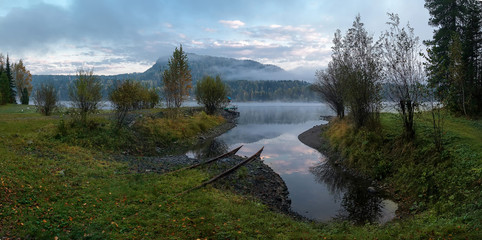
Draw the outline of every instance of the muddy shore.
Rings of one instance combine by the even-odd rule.
[[[322,146],[322,142],[323,140],[321,136],[322,132],[322,129],[323,125],[317,125],[302,133],[298,136],[298,139],[304,144],[308,146],[317,150],[320,150]]]
[[[237,171],[215,182],[213,186],[219,189],[230,190],[242,195],[253,197],[261,201],[273,210],[298,217],[296,214],[291,212],[290,207],[291,202],[288,196],[288,190],[282,178],[259,158],[242,167]],[[118,156],[116,160],[127,162],[131,172],[140,173],[151,173],[164,174],[168,172],[205,161],[189,157],[185,155],[176,155],[178,156],[158,157],[142,157]],[[200,168],[214,176],[223,172],[247,158],[237,156],[232,156],[220,160]]]
[[[235,172],[215,182],[213,186],[219,189],[228,190],[235,192],[239,194],[257,199],[268,206],[272,210],[284,213],[299,219],[304,219],[290,210],[291,201],[288,197],[289,193],[286,185],[282,178],[259,158],[242,167]],[[178,169],[205,161],[207,159],[201,159],[191,158],[183,154],[178,154],[169,156],[152,156],[144,157],[125,155],[120,155],[114,158],[119,161],[127,162],[131,172],[140,173],[152,173],[163,174]],[[202,134],[197,139],[197,145],[223,134],[236,126],[236,120],[235,116],[229,115],[222,115],[226,119],[225,123]],[[202,168],[213,176],[217,175],[244,160],[245,158],[237,156],[232,156],[218,161]]]

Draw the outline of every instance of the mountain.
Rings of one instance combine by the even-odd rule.
[[[287,80],[289,74],[281,68],[277,66],[268,64],[264,64],[251,60],[241,60],[230,58],[199,55],[192,53],[187,53],[189,66],[192,74],[193,82],[195,82],[206,75],[214,76],[219,75],[225,80],[280,80],[282,79]],[[161,69],[163,70],[167,68],[169,57],[160,57],[154,65],[143,73],[139,74],[138,79],[143,80],[147,80],[160,79]]]
[[[189,66],[191,71],[193,82],[194,84],[205,75],[215,76],[220,75],[223,80],[293,80],[292,74],[277,66],[269,64],[264,64],[251,60],[240,60],[232,58],[218,57],[202,55],[198,55],[193,53],[187,53]],[[141,81],[156,82],[160,80],[161,70],[167,69],[169,56],[158,58],[154,65],[142,73],[130,73],[106,76],[101,74],[99,77],[104,80],[119,80],[132,79]],[[33,75],[33,83],[36,79],[43,83],[47,79],[66,80],[76,76],[58,75]]]
[[[225,80],[231,90],[232,100],[245,101],[274,101],[278,100],[287,101],[312,101],[317,97],[309,91],[307,82],[290,80],[292,75],[278,66],[260,63],[252,60],[241,60],[230,58],[207,56],[188,53],[188,63],[192,74],[193,86],[195,86],[196,82],[206,75],[214,76],[219,74],[223,80]],[[160,76],[162,71],[167,68],[169,57],[160,57],[153,66],[142,73],[134,73],[106,76],[102,75],[98,76],[102,83],[102,95],[105,97],[120,80],[131,79],[139,81],[148,86],[161,89],[162,81]],[[70,82],[77,77],[74,75],[33,75],[32,85],[36,90],[43,83],[50,82],[57,88],[60,99],[64,100],[68,100],[68,90]],[[280,81],[263,81],[265,80],[282,80]]]

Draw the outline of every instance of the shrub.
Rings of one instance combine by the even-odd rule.
[[[217,75],[215,79],[209,76],[205,76],[202,80],[197,83],[196,90],[196,98],[198,103],[202,103],[205,107],[208,114],[213,114],[219,108],[223,106],[227,103],[227,89],[226,85],[222,82],[220,77]]]
[[[34,98],[34,102],[36,107],[39,112],[47,116],[49,116],[57,107],[57,103],[58,99],[55,87],[51,83],[49,84],[42,84],[39,89],[35,92]]]
[[[87,116],[95,111],[99,108],[100,102],[102,98],[101,91],[101,82],[97,77],[93,75],[93,70],[88,71],[83,69],[79,69],[77,73],[77,77],[70,86],[69,91],[70,100],[72,101],[73,107],[77,109],[80,113],[81,121],[85,124],[87,121]]]
[[[157,92],[153,89],[148,89],[144,87],[138,82],[131,80],[126,80],[116,87],[109,95],[109,99],[112,103],[116,112],[116,126],[119,127],[121,126],[128,112],[132,110],[147,108],[152,108],[158,103],[159,99]]]
[[[148,94],[146,104],[147,102],[147,108],[154,108],[159,102],[160,101],[160,97],[156,90],[157,89],[152,88],[147,90]]]

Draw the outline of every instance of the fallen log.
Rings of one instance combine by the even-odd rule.
[[[187,190],[177,195],[176,197],[180,196],[192,191],[199,189],[212,183],[219,179],[228,175],[231,173],[232,173],[242,166],[252,161],[261,155],[262,150],[263,152],[264,147],[262,147],[259,151],[249,158],[239,163],[233,167],[218,175],[214,177],[209,180],[204,182],[201,184],[197,186]]]
[[[211,159],[207,161],[196,164],[179,169],[170,172],[164,173],[166,174],[170,174],[185,170],[190,169],[191,169],[205,165],[216,161],[236,154],[243,146],[244,145],[242,145],[237,148],[236,148],[229,152],[219,156]]]

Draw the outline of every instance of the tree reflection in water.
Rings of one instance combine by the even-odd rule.
[[[196,146],[196,148],[191,150],[191,151],[196,159],[203,159],[215,157],[223,154],[228,152],[228,145],[223,141],[217,139],[213,139],[208,141],[207,141],[200,145]]]
[[[379,194],[368,192],[369,183],[365,180],[357,178],[345,171],[340,167],[334,164],[332,161],[326,160],[313,167],[310,168],[310,172],[315,176],[318,182],[326,184],[332,195],[339,199],[341,198],[341,204],[342,208],[336,218],[350,221],[356,224],[363,224],[367,222],[377,222],[382,215],[382,198]]]

